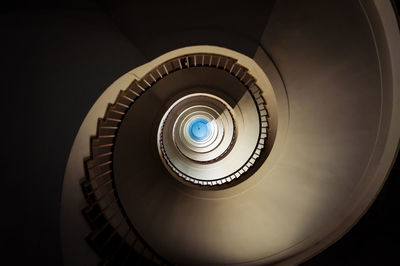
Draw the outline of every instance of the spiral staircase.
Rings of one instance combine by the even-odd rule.
[[[115,59],[94,49],[93,58],[105,57],[115,74],[110,85],[91,83],[102,75],[82,71],[81,81],[97,88],[99,93],[91,95],[92,102],[83,104],[88,108],[70,150],[64,175],[60,205],[60,239],[64,265],[275,265],[320,265],[318,254],[328,254],[368,211],[384,185],[388,176],[398,176],[397,157],[400,133],[400,43],[398,1],[267,1],[263,3],[244,4],[239,8],[230,2],[201,2],[190,6],[165,3],[103,0],[95,3],[104,16],[100,20],[94,13],[84,18],[90,25],[83,35],[94,36],[109,26],[110,38],[121,50],[120,60],[127,58],[120,70]],[[60,107],[52,104],[52,110],[71,110],[71,114],[81,108],[83,95],[62,90],[76,100],[76,106]],[[199,125],[198,132],[190,131],[194,121],[201,121],[207,128],[207,133]],[[61,36],[59,40],[68,47],[69,39]],[[94,37],[93,43],[102,44],[102,38]],[[102,21],[113,21],[106,27]]]
[[[81,139],[90,137],[87,132],[93,132],[93,117],[98,117],[96,136],[90,139],[90,156],[85,165],[87,179],[81,183],[88,206],[82,210],[92,230],[87,239],[105,265],[153,264],[204,265],[233,264],[259,265],[290,265],[299,263],[321,251],[342,236],[362,215],[374,199],[392,164],[398,141],[395,111],[398,107],[396,82],[398,73],[393,72],[398,50],[389,42],[399,40],[398,27],[381,33],[385,23],[380,12],[389,12],[390,6],[378,2],[302,3],[288,2],[274,3],[268,7],[268,21],[252,59],[244,54],[215,46],[191,46],[171,51],[126,74],[109,87],[96,103],[82,125],[70,155],[78,164],[84,156]],[[196,162],[182,158],[184,167],[179,170],[180,159],[163,147],[169,139],[163,136],[163,114],[171,105],[172,99],[186,90],[190,93],[217,93],[204,88],[223,88],[223,80],[229,80],[229,75],[245,86],[258,106],[261,138],[242,168],[221,179],[206,181],[194,177],[203,166],[188,166]],[[125,11],[130,8],[128,4],[111,8],[112,14],[121,27],[139,46],[144,43],[129,31],[137,21],[126,21]],[[71,173],[68,168],[75,169],[80,166],[70,162],[64,179],[75,179],[81,175],[75,170]],[[233,83],[221,91],[233,98],[234,106],[240,102],[241,96],[235,100]],[[214,71],[228,73],[228,77],[213,75]],[[238,138],[232,146],[239,145],[242,140]],[[215,228],[206,223],[222,224]],[[168,39],[161,43],[168,47]],[[288,7],[292,7],[294,12],[287,12]],[[204,177],[216,174],[215,170]],[[200,236],[192,230],[203,232]],[[63,230],[70,233],[67,225]],[[238,245],[240,252],[234,250]],[[241,243],[246,238],[247,244]]]

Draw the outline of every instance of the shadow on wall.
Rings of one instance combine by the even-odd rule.
[[[74,138],[86,114],[95,101],[106,88],[122,74],[145,62],[144,58],[131,43],[115,27],[107,15],[97,9],[92,8],[82,9],[54,8],[40,11],[27,8],[23,11],[14,10],[1,13],[2,51],[3,97],[2,112],[5,118],[2,125],[7,125],[3,149],[7,154],[2,163],[3,171],[1,200],[8,203],[2,207],[7,219],[2,219],[2,250],[5,255],[4,261],[11,261],[13,265],[31,264],[36,262],[40,265],[62,265],[62,260],[59,235],[59,215],[62,180],[69,152]]]

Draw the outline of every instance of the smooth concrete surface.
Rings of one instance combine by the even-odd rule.
[[[327,233],[322,242],[316,239],[308,252],[299,253],[287,262],[289,265],[307,258],[322,250],[349,230],[366,210],[375,198],[388,174],[398,151],[399,139],[399,49],[400,45],[399,32],[394,14],[390,3],[385,1],[362,1],[358,3],[343,2],[346,6],[332,5],[313,3],[314,8],[327,11],[325,18],[312,16],[305,3],[298,3],[292,6],[295,13],[287,12],[287,5],[294,4],[282,1],[277,6],[269,25],[263,35],[261,43],[271,56],[281,73],[287,89],[302,90],[300,76],[314,77],[313,82],[324,89],[327,76],[334,74],[331,78],[348,76],[361,77],[360,71],[366,71],[364,77],[368,82],[360,88],[362,94],[375,90],[375,105],[379,118],[376,138],[372,141],[373,149],[365,168],[353,187],[349,203],[343,207],[343,214],[336,217],[327,224],[321,227]],[[372,61],[361,61],[369,58],[366,54],[362,55],[362,46],[367,44],[359,39],[362,34],[360,22],[369,27],[364,34],[371,34],[370,41],[370,58],[375,56],[376,64]],[[346,13],[351,11],[351,7],[357,9],[360,17],[365,16],[365,20],[359,22],[351,21],[357,17]],[[370,108],[371,103],[364,96],[357,106]],[[346,40],[341,53],[333,53],[332,46],[341,47],[340,40]],[[355,33],[344,38],[340,38],[337,34],[342,34],[345,27]],[[328,25],[320,24],[325,20],[336,21],[340,23]],[[338,60],[347,61],[349,65],[330,64]],[[375,67],[375,86],[372,86],[371,73]],[[274,22],[286,30],[274,31]],[[325,36],[317,28],[331,29]],[[315,75],[316,69],[309,67],[314,64],[320,66],[317,73],[322,75]],[[297,21],[308,19],[303,28]],[[313,42],[319,42],[319,47],[314,47],[309,45]],[[336,222],[336,228],[329,233],[328,225],[333,227]],[[348,146],[359,147],[358,142],[353,142]],[[364,63],[362,67],[355,67],[353,63]],[[356,85],[355,80],[350,78],[351,86]],[[335,16],[335,8],[339,11],[340,16]],[[348,169],[354,169],[358,166],[352,166]],[[342,60],[336,57],[342,55]],[[336,39],[339,43],[331,42]],[[312,32],[319,33],[312,36]],[[324,65],[324,61],[331,63]],[[341,96],[334,99],[343,99]],[[363,117],[367,112],[362,112]],[[352,163],[356,158],[351,158]],[[319,24],[315,24],[317,18]],[[286,25],[281,21],[287,21]],[[346,113],[351,116],[355,114]],[[339,194],[344,195],[345,191]]]

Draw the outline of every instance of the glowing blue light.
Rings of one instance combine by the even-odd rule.
[[[210,123],[206,120],[202,118],[197,118],[190,122],[188,129],[190,138],[191,137],[194,141],[204,141],[211,133],[211,127]]]

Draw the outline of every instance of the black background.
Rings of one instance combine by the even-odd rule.
[[[186,11],[190,9],[196,18],[207,12],[213,17],[210,5],[216,10],[223,10],[229,2],[214,5],[216,1],[203,2],[195,8],[182,5],[169,7],[168,3],[154,11],[152,1],[132,13],[132,20],[127,19],[127,11],[117,9],[121,1],[84,1],[50,2],[42,1],[22,2],[18,1],[2,5],[0,14],[1,42],[2,147],[1,156],[1,227],[0,243],[1,265],[35,264],[40,265],[62,265],[62,256],[59,235],[59,213],[63,176],[70,149],[79,127],[90,108],[105,89],[121,75],[157,56],[171,49],[192,44],[214,44],[228,47],[249,55],[254,54],[260,36],[266,24],[273,1],[262,3],[244,2],[240,5],[231,5],[223,18],[225,22],[215,31],[216,20],[211,20],[204,26],[196,20],[191,20]],[[400,164],[398,159],[382,191],[373,205],[356,226],[344,237],[325,251],[304,264],[308,266],[321,265],[397,265],[397,253],[400,249],[399,211]],[[172,35],[169,41],[157,42],[159,34]],[[168,32],[166,25],[182,28],[175,32]],[[245,23],[236,23],[235,17],[244,15]],[[142,20],[152,21],[146,28],[139,25]],[[197,33],[195,39],[190,33],[191,29]],[[133,34],[129,31],[130,27],[136,27]],[[174,34],[185,37],[178,40]],[[214,33],[206,34],[212,28]],[[155,32],[146,35],[150,29]]]

